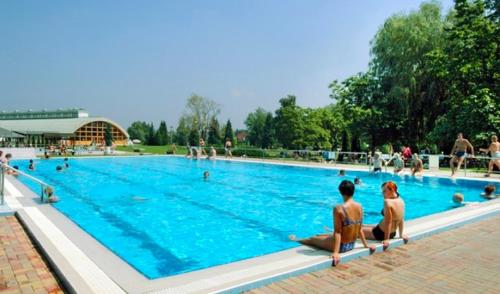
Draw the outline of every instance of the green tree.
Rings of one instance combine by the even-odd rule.
[[[221,144],[221,138],[219,122],[215,116],[213,116],[210,122],[208,134],[208,144],[215,145]]]
[[[447,90],[446,112],[438,119],[435,129],[428,137],[443,149],[449,150],[457,132],[463,132],[474,144],[483,144],[487,142],[489,135],[500,132],[499,83],[500,76],[499,49],[499,29],[497,5],[492,5],[492,1],[487,1],[488,10],[486,10],[485,2],[480,0],[473,1],[455,0],[455,12],[451,18],[452,26],[447,31],[445,47],[441,50],[432,53],[433,61],[436,66],[434,76],[445,79]]]
[[[169,140],[168,137],[168,133],[167,126],[165,122],[166,121],[161,121],[158,129],[156,132],[155,136],[156,138],[156,144],[162,146],[167,144]]]
[[[105,141],[105,144],[107,147],[111,147],[113,144],[113,137],[111,124],[107,123],[106,125],[104,137]]]
[[[266,123],[266,119],[269,113],[264,110],[264,109],[259,107],[256,111],[249,114],[248,115],[245,121],[245,125],[247,126],[248,132],[248,140],[251,145],[259,147],[263,147],[264,137],[264,131]]]
[[[234,146],[236,142],[235,143],[234,133],[232,127],[231,120],[230,122],[229,118],[224,129],[225,136],[224,137],[224,143],[228,138],[232,143]]]
[[[199,144],[200,137],[199,132],[199,130],[195,128],[192,128],[189,133],[188,141],[190,146],[198,146]]]
[[[181,146],[186,145],[188,144],[188,140],[190,131],[188,124],[187,118],[183,116],[179,120],[179,121],[175,134],[175,140],[177,144]]]
[[[149,129],[149,127],[147,123],[143,121],[135,121],[128,127],[127,131],[129,135],[131,140],[137,139],[144,143],[146,139],[146,135]]]
[[[288,96],[279,100],[280,108],[276,110],[274,125],[277,140],[284,148],[293,149],[300,148],[303,143],[302,139],[304,130],[304,122],[303,124],[301,109],[296,104],[296,97],[289,94]]]
[[[440,5],[435,2],[422,3],[419,10],[413,11],[408,14],[399,14],[389,17],[373,39],[371,51],[372,57],[370,69],[377,81],[378,91],[372,93],[372,105],[375,110],[379,110],[383,117],[381,121],[385,130],[382,135],[391,141],[401,138],[413,144],[424,141],[427,133],[433,129],[435,120],[444,110],[441,106],[444,100],[444,85],[430,75],[429,61],[427,55],[435,50],[443,47],[445,20],[441,13]]]
[[[270,113],[267,113],[266,118],[264,125],[262,139],[262,148],[272,148],[273,145],[276,140],[275,138],[275,134],[273,121],[274,121],[272,113],[268,112]]]
[[[152,123],[148,125],[148,129],[144,143],[147,145],[157,145],[157,139],[155,129],[153,123]]]
[[[207,137],[209,133],[209,129],[212,118],[216,117],[220,111],[219,105],[214,101],[204,97],[194,94],[189,97],[186,103],[186,112],[185,116],[188,120],[192,122],[193,127],[197,129],[198,133],[202,135],[205,141],[209,141]]]

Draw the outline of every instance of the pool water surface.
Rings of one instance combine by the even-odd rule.
[[[104,245],[150,279],[178,274],[288,249],[299,245],[288,240],[288,235],[293,234],[302,237],[324,232],[322,226],[332,227],[332,206],[343,202],[337,188],[342,180],[360,177],[364,185],[357,186],[354,198],[364,206],[364,224],[370,224],[380,222],[383,202],[379,185],[388,180],[396,181],[400,193],[406,203],[406,219],[412,219],[454,208],[451,199],[454,192],[464,193],[466,201],[483,201],[480,194],[486,182],[425,177],[396,176],[385,173],[373,175],[359,171],[347,171],[346,176],[338,176],[338,170],[267,164],[225,161],[194,160],[169,156],[145,156],[69,159],[70,167],[62,172],[56,172],[56,166],[63,165],[62,159],[36,160],[36,171],[28,171],[28,161],[17,161],[12,164],[53,186],[56,194],[61,200],[53,206]],[[38,193],[39,188],[25,177],[19,177],[21,181]],[[203,179],[203,171],[210,171],[208,180]]]

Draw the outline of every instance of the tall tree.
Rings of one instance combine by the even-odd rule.
[[[232,127],[231,121],[228,118],[228,120],[225,127],[225,132],[224,143],[228,138],[232,143],[234,145],[236,143],[234,137],[234,133]]]
[[[157,141],[155,129],[153,123],[150,123],[148,126],[148,131],[146,135],[145,144],[148,145],[157,145]]]
[[[190,130],[188,123],[188,119],[184,116],[179,119],[179,121],[178,126],[175,133],[175,140],[178,145],[187,145],[189,136]]]
[[[276,140],[275,138],[275,134],[273,121],[274,121],[272,113],[268,112],[270,113],[267,113],[266,118],[264,125],[262,139],[262,148],[272,148],[273,145]]]
[[[208,141],[207,136],[209,132],[209,125],[213,117],[216,117],[221,110],[216,102],[204,97],[194,94],[190,97],[189,97],[186,103],[186,112],[185,116],[192,122],[194,128],[198,131],[199,135],[203,135],[204,140]]]
[[[276,110],[276,113],[274,125],[276,133],[276,140],[285,148],[300,148],[302,135],[304,131],[301,110],[296,104],[296,97],[289,94],[288,96],[279,100],[280,108]]]
[[[199,144],[199,138],[200,140],[199,132],[200,131],[195,128],[192,128],[189,133],[188,141],[190,146],[198,146]]]
[[[107,123],[106,125],[105,132],[104,136],[105,144],[107,147],[111,147],[113,144],[113,137],[111,124]]]
[[[167,126],[165,122],[166,121],[161,121],[158,129],[155,135],[156,137],[156,143],[161,146],[166,145],[168,142],[168,133]]]
[[[430,2],[421,4],[420,9],[406,15],[400,14],[389,17],[373,39],[371,53],[372,57],[371,68],[378,82],[382,96],[373,96],[374,107],[381,110],[386,119],[382,121],[387,122],[385,135],[389,135],[388,139],[404,138],[411,143],[416,143],[424,140],[427,133],[432,130],[436,117],[444,111],[440,106],[444,100],[442,84],[436,82],[429,73],[427,54],[443,46],[445,21],[438,3]]]
[[[143,121],[135,121],[128,127],[127,131],[129,135],[130,139],[135,140],[133,139],[137,139],[144,143],[146,139],[146,135],[149,129],[149,127],[147,123]]]
[[[269,113],[264,110],[264,109],[259,107],[256,111],[249,114],[248,115],[245,121],[245,125],[247,126],[248,132],[248,140],[251,145],[259,147],[263,147],[264,135],[264,130],[266,122],[266,118]]]
[[[213,116],[210,122],[208,134],[208,143],[212,145],[216,145],[221,144],[221,138],[219,122],[215,116]]]

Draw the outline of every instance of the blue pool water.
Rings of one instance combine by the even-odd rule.
[[[160,157],[123,157],[70,159],[70,168],[60,173],[55,171],[56,165],[63,165],[62,159],[36,160],[36,171],[30,173],[55,187],[56,194],[62,199],[54,206],[91,235],[150,279],[172,275],[262,255],[294,247],[296,243],[288,241],[288,234],[295,234],[301,237],[323,232],[323,225],[332,226],[332,206],[342,201],[337,189],[341,180],[360,177],[365,184],[356,188],[355,199],[364,206],[365,223],[375,223],[379,221],[383,202],[379,187],[383,181],[392,180],[398,184],[400,193],[406,202],[406,220],[452,209],[451,195],[456,192],[463,192],[467,201],[483,201],[479,196],[486,182],[432,178],[399,177],[388,174],[369,175],[365,172],[348,171],[346,177],[338,177],[337,170],[236,162],[197,160],[166,156]],[[24,177],[19,178],[37,193],[39,188]],[[18,161],[12,163],[27,172],[28,162]],[[210,171],[210,178],[204,182],[202,175],[205,170]]]

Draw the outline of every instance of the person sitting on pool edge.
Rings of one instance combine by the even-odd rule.
[[[496,194],[495,195],[496,187],[493,185],[486,185],[484,189],[484,193],[481,193],[481,196],[489,200],[494,199],[500,196]]]
[[[59,199],[58,197],[54,195],[54,191],[52,187],[49,186],[45,188],[44,191],[47,197],[46,200],[49,203],[54,203],[59,201]]]
[[[396,234],[396,230],[399,230],[399,235],[406,244],[408,241],[408,237],[403,234],[404,225],[405,203],[398,193],[396,183],[389,181],[382,184],[382,192],[384,199],[384,207],[382,211],[383,218],[377,226],[363,226],[363,232],[367,239],[382,241],[385,250],[389,245],[389,239],[395,238]]]
[[[340,184],[338,188],[342,196],[344,201],[343,205],[338,205],[333,209],[334,229],[334,234],[321,234],[303,239],[297,239],[295,235],[290,235],[289,239],[300,243],[304,245],[311,246],[324,250],[332,252],[333,261],[332,265],[337,265],[340,261],[340,257],[339,253],[343,253],[354,249],[355,241],[360,238],[365,248],[370,248],[371,252],[375,251],[375,246],[369,246],[366,241],[362,228],[363,209],[361,205],[353,200],[355,186],[351,181],[343,180]]]

